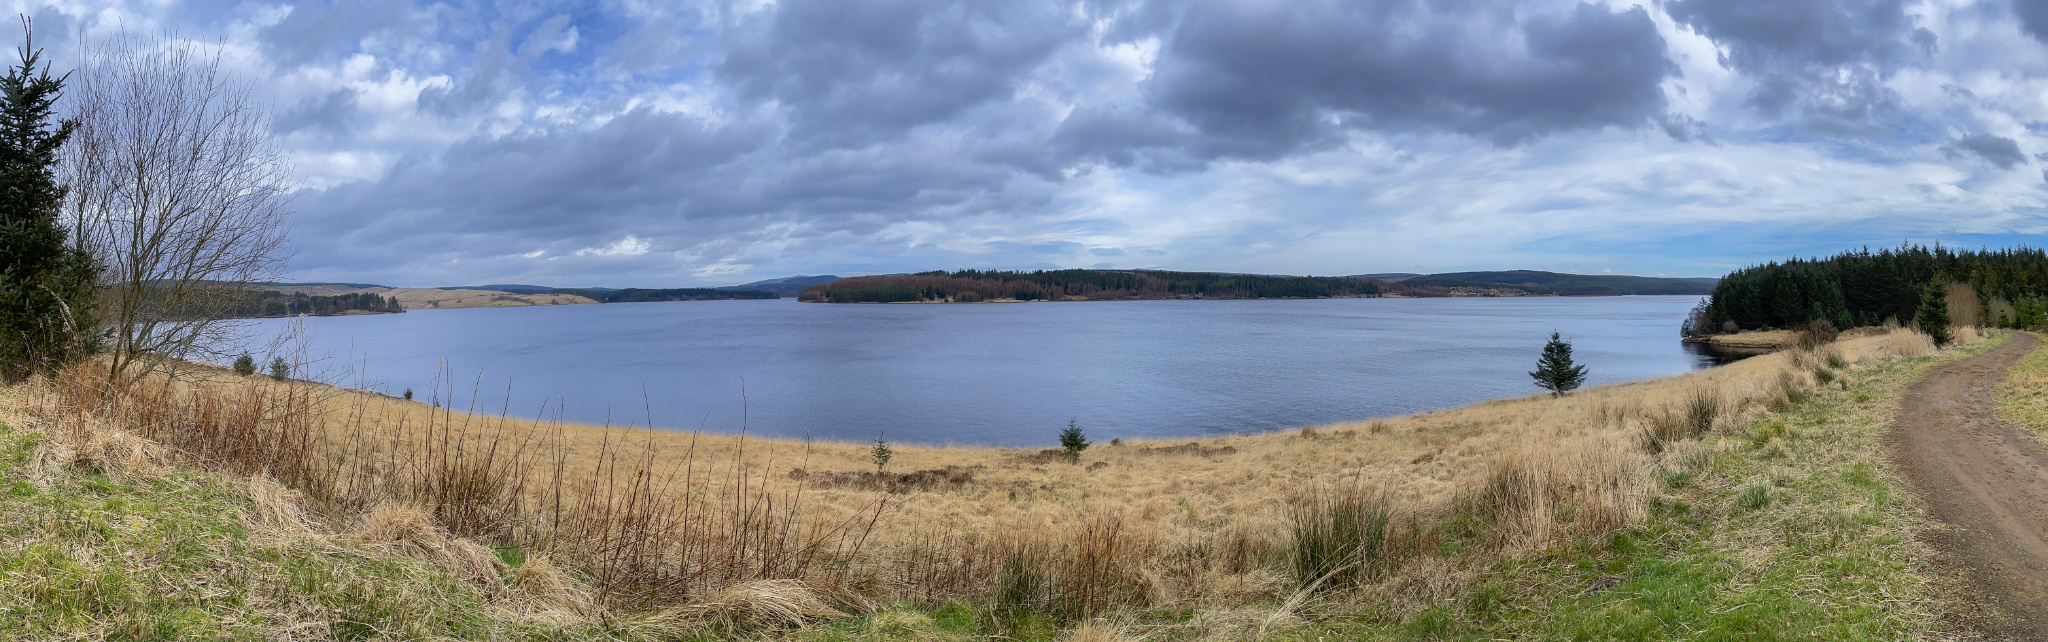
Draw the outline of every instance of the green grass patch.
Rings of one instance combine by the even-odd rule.
[[[1882,440],[1899,396],[1933,364],[1983,352],[2003,342],[2003,337],[1932,357],[1881,362],[1840,371],[1836,383],[1818,388],[1773,417],[1704,437],[1703,448],[1655,473],[1661,482],[1646,522],[1607,538],[1504,562],[1456,600],[1404,618],[1364,613],[1333,618],[1289,632],[1292,639],[1571,640],[1836,640],[1915,639],[1936,635],[1939,591],[1917,567],[1925,554],[1910,536],[1922,523],[1903,502],[1902,482],[1891,469]]]
[[[39,488],[30,475],[30,459],[42,437],[0,425],[0,580],[0,641],[66,639],[166,640],[254,640],[301,637],[347,640],[396,639],[618,639],[616,632],[538,628],[500,617],[474,588],[453,579],[437,567],[398,556],[305,543],[268,543],[252,539],[238,516],[248,501],[240,485],[220,476],[179,470],[151,479],[118,479],[87,470],[55,475]]]
[[[2001,417],[2042,437],[2048,438],[2048,350],[2036,349],[2014,365],[2001,379],[1995,390],[1999,413]],[[2039,338],[2044,338],[2040,333],[2030,333]]]

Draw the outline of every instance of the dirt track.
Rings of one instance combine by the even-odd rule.
[[[1986,353],[1935,367],[1904,395],[1894,431],[1897,458],[1918,495],[1926,501],[1933,516],[1957,528],[1933,538],[1943,567],[1960,572],[1973,600],[1983,600],[1996,607],[1996,618],[1982,613],[1958,613],[1965,625],[2000,639],[2048,640],[2048,455],[2035,438],[1997,417],[1994,388],[2007,369],[2036,348],[2037,339],[2017,332],[2012,341]]]

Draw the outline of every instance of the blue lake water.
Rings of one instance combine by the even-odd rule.
[[[410,387],[423,402],[433,397],[528,417],[558,410],[567,421],[737,432],[744,423],[751,434],[865,441],[883,433],[898,443],[1048,445],[1071,417],[1094,438],[1202,436],[1251,432],[1410,413],[1538,392],[1527,375],[1553,328],[1575,343],[1577,359],[1591,368],[1589,385],[1666,376],[1710,365],[1714,359],[1680,344],[1677,327],[1699,296],[1646,297],[1154,301],[923,305],[809,304],[783,300],[652,303],[416,311],[403,314],[305,319],[307,352],[331,381],[396,395]],[[271,337],[298,320],[253,321],[256,336]]]

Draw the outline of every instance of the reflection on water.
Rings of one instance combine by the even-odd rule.
[[[1718,349],[1711,344],[1686,342],[1681,344],[1683,350],[1698,359],[1699,367],[1709,367],[1727,364],[1761,354],[1768,354],[1770,351],[1739,351]]]

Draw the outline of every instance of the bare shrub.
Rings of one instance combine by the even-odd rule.
[[[1143,603],[1141,567],[1150,553],[1151,542],[1133,529],[1120,513],[1098,512],[1085,520],[1074,534],[1071,554],[1065,556],[1068,568],[1063,581],[1062,611],[1070,618],[1087,618],[1119,606]]]
[[[69,99],[79,126],[63,157],[63,179],[70,187],[67,209],[76,230],[75,243],[104,264],[102,321],[109,336],[109,373],[128,373],[131,362],[142,366],[135,374],[188,357],[226,357],[237,327],[225,320],[246,294],[239,284],[273,281],[283,262],[290,170],[272,137],[268,113],[253,99],[251,83],[233,77],[222,67],[219,52],[203,52],[188,41],[166,36],[140,42],[117,35],[113,40],[87,45],[86,61],[75,74]]]
[[[1840,333],[1833,323],[1821,318],[1810,323],[1798,333],[1795,344],[1798,349],[1808,351],[1816,350],[1822,346],[1832,343],[1837,339]]]

